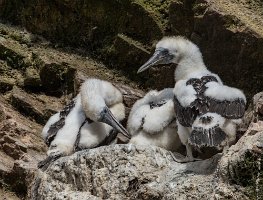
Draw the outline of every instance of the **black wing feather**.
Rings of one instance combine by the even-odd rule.
[[[201,127],[195,128],[194,129],[191,133],[190,137],[189,138],[189,143],[195,146],[200,147],[205,147],[203,146],[212,147],[216,147],[214,146],[220,147],[226,138],[226,133],[218,126],[208,129],[202,128]]]
[[[196,99],[187,107],[183,107],[175,95],[174,99],[174,103],[175,111],[177,116],[176,116],[181,125],[187,127],[191,127],[194,121],[198,115],[206,114],[207,112],[211,112],[216,113],[228,119],[238,119],[243,117],[245,112],[245,107],[246,105],[244,100],[239,98],[232,101],[226,101],[228,100],[221,101],[205,96],[204,94],[207,88],[205,84],[209,82],[218,82],[215,76],[204,76],[199,79],[195,78],[189,79],[186,83],[186,85],[192,85],[196,92]]]
[[[57,133],[65,124],[65,120],[67,116],[74,107],[76,102],[76,101],[74,98],[70,103],[66,105],[62,111],[60,111],[60,117],[58,121],[51,125],[47,133],[48,133],[47,138],[46,136],[45,142],[49,147],[51,143],[54,139],[57,134]]]
[[[220,101],[207,97],[207,99],[210,103],[209,111],[212,112],[219,114],[224,117],[228,119],[238,119],[243,117],[245,112],[245,101],[242,99],[238,99],[231,101]]]

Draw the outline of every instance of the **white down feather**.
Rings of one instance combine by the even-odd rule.
[[[168,150],[175,151],[181,146],[181,143],[177,133],[177,127],[175,119],[175,115],[173,99],[173,92],[171,88],[165,89],[159,92],[155,90],[150,92],[145,95],[145,97],[137,101],[132,108],[128,119],[128,123],[127,128],[130,133],[132,137],[129,143],[140,145],[153,145],[158,146],[164,148]],[[166,103],[162,105],[151,108],[150,107],[151,102],[155,104],[161,103],[162,101],[166,101]]]

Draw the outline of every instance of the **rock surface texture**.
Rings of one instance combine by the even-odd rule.
[[[119,145],[105,147],[79,152],[69,157],[65,157],[60,159],[51,165],[46,172],[39,172],[36,180],[32,188],[33,194],[35,199],[79,199],[80,197],[84,199],[189,199],[248,199],[253,198],[262,199],[263,195],[262,190],[262,170],[259,170],[262,164],[262,155],[263,136],[261,131],[251,135],[251,129],[239,141],[236,145],[232,146],[226,154],[222,156],[218,154],[207,160],[187,163],[183,164],[175,162],[170,153],[160,148],[149,146]]]
[[[37,198],[42,199],[63,199],[65,194],[71,194],[75,196],[82,193],[86,193],[85,200],[94,197],[101,199],[154,199],[171,198],[175,197],[180,198],[194,197],[209,197],[213,190],[214,185],[208,190],[207,186],[211,184],[207,181],[214,179],[213,172],[215,170],[218,156],[201,163],[204,168],[200,169],[200,162],[195,162],[187,164],[179,164],[174,162],[170,153],[162,149],[154,147],[127,145],[114,145],[116,146],[103,147],[91,150],[79,152],[70,157],[66,157],[57,161],[44,173],[39,175],[40,181],[37,192]],[[188,194],[187,189],[194,190]],[[204,192],[199,196],[200,190]]]

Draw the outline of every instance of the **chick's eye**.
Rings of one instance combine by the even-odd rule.
[[[107,113],[107,108],[106,107],[100,112],[104,114]]]
[[[163,54],[169,54],[169,50],[168,49],[164,49],[163,52]]]

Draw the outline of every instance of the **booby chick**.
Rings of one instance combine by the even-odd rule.
[[[177,133],[176,117],[175,116],[173,98],[173,88],[168,88],[160,91],[153,90],[149,92],[141,99],[136,101],[132,108],[128,118],[127,124],[127,128],[132,137],[129,143],[143,145],[153,145],[158,146],[171,151],[176,151],[181,145],[181,143]]]
[[[202,55],[198,47],[190,41],[180,36],[178,37],[165,37],[157,43],[155,53],[144,65],[139,68],[138,73],[143,71],[154,65],[175,63],[177,66],[175,70],[175,79],[176,83],[174,89],[174,99],[175,111],[177,119],[178,128],[178,132],[181,142],[186,146],[187,154],[185,158],[177,161],[184,162],[197,160],[192,156],[192,146],[199,147],[215,147],[226,150],[236,139],[236,126],[241,123],[245,110],[246,98],[242,91],[238,89],[224,85],[218,75],[211,72],[207,69],[203,61]]]
[[[120,123],[125,117],[125,109],[121,92],[110,83],[102,80],[92,78],[86,80],[81,87],[80,93],[61,111],[50,117],[50,118],[44,127],[42,132],[42,136],[49,147],[47,154],[49,158],[39,163],[39,167],[47,168],[50,162],[62,156],[70,155],[75,151],[80,149],[93,148],[103,145],[107,145],[112,143],[116,137],[118,132],[122,133],[126,137],[131,138],[127,131]]]

